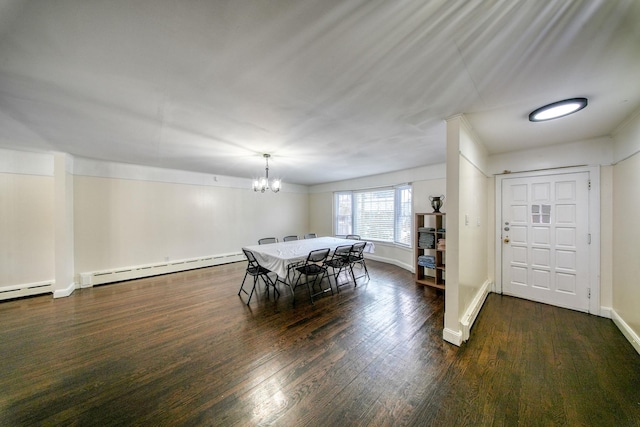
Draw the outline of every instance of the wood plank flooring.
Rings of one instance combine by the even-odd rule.
[[[248,307],[237,293],[246,266],[244,262],[79,290],[67,298],[53,300],[50,295],[0,302],[0,426],[50,425],[101,425],[332,426],[337,425],[496,426],[640,426],[640,357],[610,320],[495,294],[489,296],[472,331],[470,341],[459,348],[442,341],[444,297],[442,292],[415,286],[412,274],[395,266],[368,261],[371,281],[360,279],[358,287],[344,286],[339,294],[322,296],[311,306],[305,288],[296,292],[296,306],[292,306],[288,288],[281,287],[281,298],[268,297],[261,286]]]

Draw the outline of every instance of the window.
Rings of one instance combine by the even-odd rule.
[[[395,201],[396,205],[395,214],[395,242],[405,245],[410,246],[412,241],[412,195],[411,186],[405,185],[395,189],[396,196]]]
[[[335,201],[336,207],[335,211],[336,213],[336,221],[335,234],[340,235],[345,235],[352,234],[352,193],[336,193]]]
[[[363,191],[335,192],[335,234],[340,235],[355,234],[359,235],[364,239],[389,242],[410,246],[411,242],[412,216],[411,185],[403,185],[398,187]]]

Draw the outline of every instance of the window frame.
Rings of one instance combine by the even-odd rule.
[[[402,184],[394,187],[395,208],[394,211],[394,244],[405,247],[412,248],[413,236],[413,205],[412,184]],[[399,219],[402,218],[409,223],[407,225],[408,229],[406,240],[406,242],[401,240],[401,236],[397,235],[401,232],[402,227],[399,227]],[[406,191],[408,194],[408,200],[403,200],[402,194]]]
[[[361,234],[362,238],[367,240],[384,243],[406,248],[412,248],[413,244],[413,206],[412,183],[408,183],[399,185],[357,190],[335,191],[333,199],[334,212],[333,225],[335,235]],[[355,231],[358,203],[358,194],[387,192],[393,190],[393,208],[391,230],[392,238],[388,240],[368,236],[364,233]],[[400,221],[405,221],[406,226],[401,226]],[[345,209],[350,209],[349,213],[345,215]],[[404,239],[402,235],[402,229],[406,230],[404,233]],[[384,203],[383,198],[379,202]],[[377,201],[373,199],[374,204]]]

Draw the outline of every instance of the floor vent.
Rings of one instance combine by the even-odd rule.
[[[152,276],[206,267],[241,261],[246,259],[242,253],[230,253],[227,254],[167,262],[109,270],[80,273],[81,285],[82,288],[103,284],[135,279]]]

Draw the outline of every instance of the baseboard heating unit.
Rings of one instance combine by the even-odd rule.
[[[92,286],[159,275],[200,268],[247,260],[243,253],[229,253],[219,255],[182,260],[171,261],[159,263],[108,270],[80,273],[80,284],[82,288],[92,287]]]
[[[0,287],[0,300],[10,299],[41,294],[53,292],[53,287],[54,281],[46,281],[44,282],[37,282],[25,284],[15,285]]]

